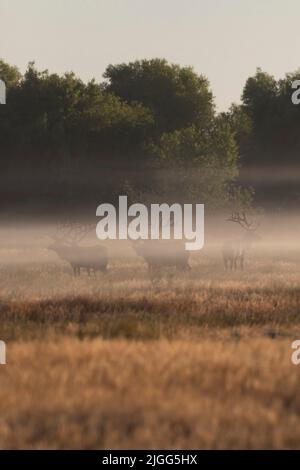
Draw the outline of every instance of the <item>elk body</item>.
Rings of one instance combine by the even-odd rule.
[[[55,237],[55,242],[47,248],[53,251],[63,260],[67,261],[71,266],[75,276],[79,276],[82,268],[87,271],[88,275],[92,272],[100,271],[105,272],[107,268],[108,259],[106,247],[100,245],[88,246],[79,246],[78,244],[87,234],[92,228],[80,228],[79,226],[75,227],[71,226],[62,236]]]
[[[239,213],[235,213],[227,220],[229,221],[237,223],[242,227],[245,232],[243,236],[236,240],[224,244],[222,250],[224,265],[225,269],[228,270],[244,269],[245,259],[246,255],[249,251],[252,245],[256,242],[260,240],[260,236],[256,234],[256,231],[258,226],[252,222],[250,223],[247,218],[244,212],[241,216]]]
[[[190,268],[188,263],[189,253],[185,249],[184,243],[178,241],[142,240],[132,241],[133,250],[145,260],[148,266],[149,271],[153,271],[165,267],[174,267],[180,270],[189,270]]]

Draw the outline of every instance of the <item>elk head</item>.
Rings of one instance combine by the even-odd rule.
[[[261,238],[256,232],[259,226],[259,222],[256,220],[249,220],[245,212],[239,213],[241,212],[233,212],[231,216],[226,220],[228,221],[236,223],[245,230],[246,234],[245,233],[245,237],[248,241],[255,242],[259,241]]]
[[[88,234],[94,227],[94,224],[83,225],[78,222],[64,222],[57,225],[56,233],[52,235],[53,243],[47,248],[50,250],[56,251],[63,247],[76,247]]]

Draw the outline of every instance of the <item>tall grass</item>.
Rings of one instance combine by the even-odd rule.
[[[193,269],[187,274],[166,270],[151,278],[140,260],[134,259],[112,260],[107,276],[73,278],[69,266],[46,257],[32,262],[33,253],[21,262],[19,253],[10,252],[0,267],[0,339],[7,342],[7,365],[0,367],[0,448],[78,448],[88,449],[111,448],[227,448],[299,448],[300,434],[299,369],[291,363],[291,342],[300,338],[300,264],[294,255],[270,257],[256,256],[244,272],[224,273],[219,256],[206,256],[193,262]]]

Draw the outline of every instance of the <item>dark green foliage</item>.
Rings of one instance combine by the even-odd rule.
[[[284,79],[276,81],[274,77],[258,69],[255,75],[247,80],[242,95],[242,105],[232,107],[228,116],[236,133],[241,153],[243,157],[243,163],[247,166],[269,167],[282,165],[283,162],[292,166],[300,166],[300,106],[293,105],[291,97],[293,93],[292,82],[300,77],[300,71],[286,75]]]
[[[232,127],[224,117],[215,115],[212,93],[206,78],[197,75],[192,69],[168,64],[165,60],[155,59],[108,67],[105,73],[105,83],[97,83],[93,80],[85,84],[71,72],[61,76],[36,69],[34,63],[29,64],[23,77],[16,68],[0,61],[0,75],[8,84],[7,104],[0,107],[1,170],[7,181],[9,176],[11,184],[5,188],[7,199],[15,189],[26,198],[52,201],[54,207],[58,200],[74,202],[78,196],[81,201],[85,198],[94,204],[102,198],[112,199],[129,187],[132,199],[150,194],[152,198],[196,199],[213,206],[228,199],[230,188],[237,175],[238,154]]]
[[[163,59],[137,61],[132,63],[114,66],[110,65],[103,76],[108,80],[105,88],[129,103],[137,102],[141,103],[152,111],[155,117],[155,126],[157,133],[168,132],[195,124],[199,127],[208,126],[213,117],[214,112],[213,99],[207,79],[203,76],[199,76],[189,67],[181,67],[169,64]]]

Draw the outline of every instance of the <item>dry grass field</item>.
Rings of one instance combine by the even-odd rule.
[[[13,247],[8,245],[0,251],[0,339],[7,343],[7,365],[0,367],[0,449],[41,449],[50,448],[111,449],[154,448],[159,449],[192,448],[209,449],[300,448],[300,367],[291,364],[291,342],[300,338],[300,253],[292,251],[279,254],[271,250],[255,253],[244,272],[223,272],[219,251],[204,252],[192,261],[192,270],[186,274],[167,270],[154,278],[150,278],[142,261],[135,257],[111,258],[107,275],[72,277],[70,267],[40,247]]]

